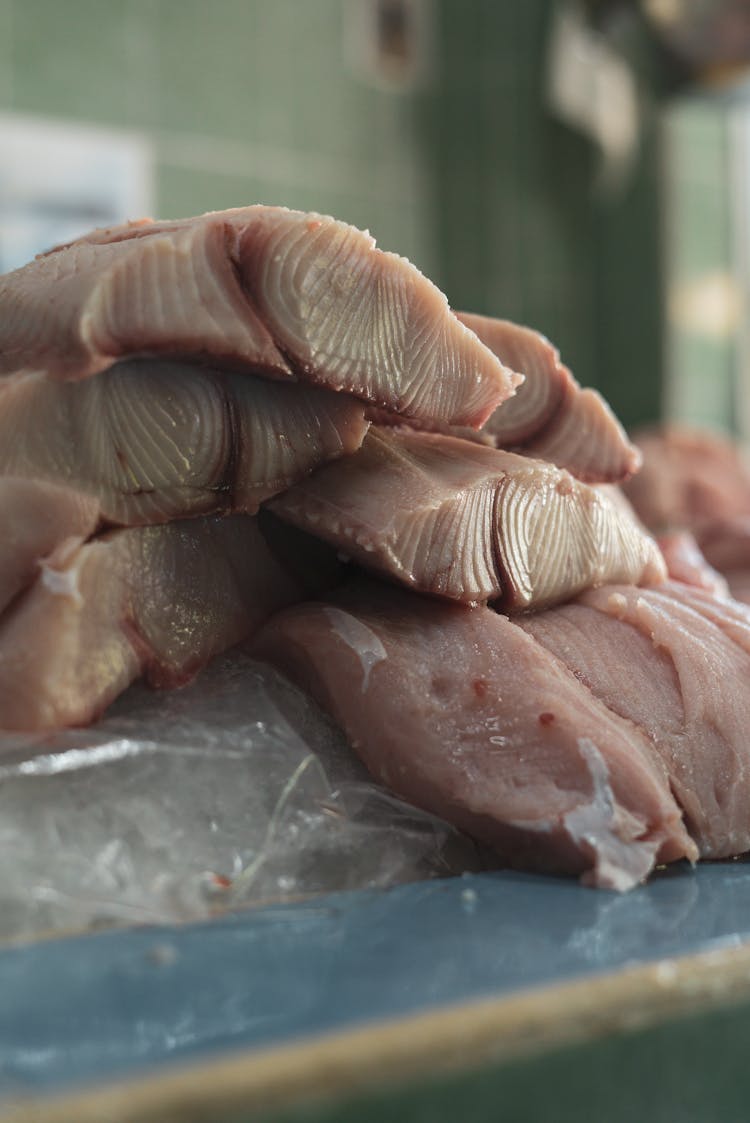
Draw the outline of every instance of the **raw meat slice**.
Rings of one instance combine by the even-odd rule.
[[[40,561],[56,548],[69,544],[76,545],[93,533],[100,517],[97,501],[55,484],[6,477],[0,479],[0,511],[3,527],[3,543],[0,552],[0,613],[12,601],[14,597],[36,577]]]
[[[723,573],[750,568],[750,515],[737,515],[736,516],[704,520],[695,532],[702,552],[711,565]]]
[[[708,563],[693,534],[687,531],[672,531],[658,536],[657,542],[665,560],[669,576],[672,580],[706,590],[715,596],[725,597],[729,595],[728,583],[723,576]]]
[[[623,429],[605,401],[595,390],[582,390],[569,371],[560,361],[559,352],[539,333],[511,322],[465,313],[455,314],[510,368],[524,374],[524,381],[513,397],[498,407],[480,430],[409,419],[409,426],[420,430],[437,431],[479,443],[551,462],[585,482],[610,483],[622,481],[638,470],[641,462],[640,452],[629,442]],[[370,406],[366,416],[376,424],[400,427],[405,424],[403,416]]]
[[[337,390],[346,390],[373,403],[410,416],[478,427],[520,382],[449,310],[444,295],[403,258],[377,250],[370,235],[331,218],[273,207],[254,206],[178,222],[142,223],[96,232],[0,278],[0,373],[41,370],[60,378],[78,379],[97,373],[121,357],[166,353],[234,364],[275,377],[300,377]]]
[[[645,734],[665,765],[673,792],[684,813],[686,825],[702,857],[717,858],[740,854],[750,849],[750,746],[746,735],[750,722],[750,620],[740,607],[675,582],[650,591],[618,586],[587,592],[577,602],[519,621],[526,632],[561,660],[609,709]]]
[[[99,500],[102,519],[111,524],[134,525],[162,522],[176,517],[220,511],[254,513],[263,500],[288,486],[321,463],[358,449],[367,429],[363,404],[348,396],[305,385],[291,385],[174,362],[144,360],[119,363],[95,378],[79,382],[50,381],[36,374],[0,382],[0,473],[61,482]]]
[[[635,439],[643,454],[643,465],[640,472],[625,486],[626,494],[643,523],[653,530],[683,528],[695,531],[705,522],[750,514],[750,473],[738,448],[727,438],[713,432],[670,426],[636,433]]]
[[[40,576],[0,617],[0,723],[5,729],[40,730],[90,722],[131,682],[143,672],[154,686],[174,686],[189,680],[212,655],[240,641],[277,609],[310,592],[280,566],[261,533],[256,519],[242,515],[171,522],[165,526],[113,531],[86,544],[61,547],[42,563]]]
[[[511,610],[535,608],[568,598],[589,586],[617,580],[648,584],[663,580],[667,573],[656,544],[602,491],[591,488],[553,466],[442,434],[372,427],[358,452],[338,463],[326,466],[268,503],[279,516],[334,545],[361,564],[424,592],[469,603],[500,599]]]
[[[730,640],[739,645],[746,653],[750,654],[750,613],[747,606],[730,597],[717,597],[706,590],[693,587],[686,589],[676,582],[668,582],[663,585],[660,591],[662,595],[688,607],[690,610],[698,613],[720,628]]]
[[[627,494],[642,521],[661,534],[682,529],[692,534],[707,563],[722,575],[733,597],[750,603],[750,471],[740,448],[729,438],[713,432],[672,426],[646,431],[636,436],[645,455],[642,472],[627,484]]]
[[[259,631],[251,645],[252,654],[272,663],[311,693],[342,727],[373,776],[404,798],[495,846],[503,860],[516,866],[583,874],[588,883],[626,890],[647,875],[656,862],[696,856],[695,846],[687,835],[658,757],[636,727],[613,716],[563,665],[510,620],[491,611],[437,603],[377,583],[363,581],[336,594],[328,603],[307,603],[278,614]]]
[[[494,412],[482,430],[491,436],[496,446],[546,460],[568,470],[578,478],[588,482],[617,482],[627,478],[639,469],[641,454],[628,440],[624,430],[604,399],[593,389],[582,390],[567,367],[561,362],[558,350],[539,332],[507,321],[461,312],[458,317],[508,367],[523,374],[526,378],[514,397]]]

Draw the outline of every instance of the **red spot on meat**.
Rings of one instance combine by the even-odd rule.
[[[475,680],[472,685],[475,695],[480,699],[485,697],[487,693],[488,687],[486,680],[480,678]]]
[[[322,220],[311,220],[307,222],[307,229],[309,232],[313,232],[322,226]]]
[[[543,726],[547,726],[552,724],[555,719],[555,714],[546,711],[539,714],[538,721]]]

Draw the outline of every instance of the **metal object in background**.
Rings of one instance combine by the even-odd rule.
[[[58,122],[24,115],[0,114],[0,273],[16,268],[55,244],[73,239],[95,226],[104,226],[151,214],[153,204],[151,145],[141,136],[74,123]]]

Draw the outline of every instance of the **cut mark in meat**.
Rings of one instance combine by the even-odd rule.
[[[99,507],[96,500],[55,483],[6,477],[0,478],[0,508],[3,530],[3,544],[0,553],[0,613],[38,576],[40,566],[51,553],[61,557],[74,550],[94,532],[99,520]],[[43,568],[46,580],[53,581],[53,577]]]

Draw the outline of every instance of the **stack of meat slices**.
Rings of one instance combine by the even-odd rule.
[[[373,774],[397,793],[495,845],[501,859],[519,866],[578,873],[592,884],[624,889],[643,879],[658,861],[734,854],[750,847],[743,731],[750,714],[742,685],[750,656],[750,622],[735,605],[666,581],[664,558],[613,485],[637,471],[640,457],[599,395],[579,387],[544,337],[508,322],[452,313],[441,293],[405,260],[376,249],[370,236],[329,218],[258,206],[173,223],[141,223],[94,233],[0,279],[0,494],[8,527],[0,562],[0,726],[17,730],[90,722],[141,673],[158,687],[184,683],[215,653],[243,640],[313,693],[341,725]]]

